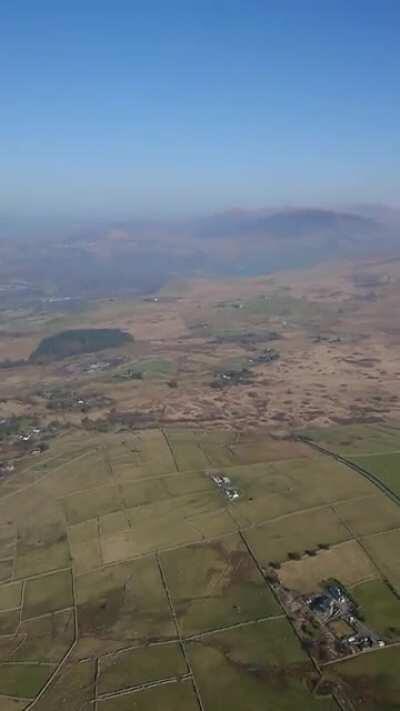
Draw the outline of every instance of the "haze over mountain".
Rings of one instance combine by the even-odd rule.
[[[376,253],[394,253],[400,248],[400,232],[393,217],[396,209],[372,207],[370,216],[365,206],[360,212],[307,207],[251,210],[234,209],[188,220],[163,220],[145,219],[119,222],[102,220],[81,222],[38,221],[30,227],[29,223],[8,220],[0,226],[1,274],[6,281],[23,280],[37,293],[70,296],[86,296],[121,292],[148,293],[157,289],[172,277],[235,275],[257,275],[289,268],[309,266],[325,260],[357,255],[361,257]]]

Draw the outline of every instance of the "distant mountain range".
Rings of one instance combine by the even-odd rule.
[[[386,253],[398,253],[400,249],[400,209],[366,205],[346,211],[313,208],[299,208],[248,210],[236,209],[186,221],[167,221],[145,220],[115,223],[100,220],[82,223],[61,222],[58,229],[54,220],[46,225],[43,221],[30,228],[26,220],[20,225],[9,218],[0,220],[0,286],[14,280],[26,281],[36,294],[96,296],[123,292],[146,293],[156,290],[171,277],[255,275],[296,267],[307,267],[332,258],[364,256]]]
[[[216,238],[236,238],[244,236],[260,236],[273,239],[285,239],[321,237],[342,241],[347,240],[351,242],[379,237],[384,234],[388,236],[388,226],[370,217],[344,212],[311,208],[301,208],[276,211],[250,211],[236,210],[222,213],[206,218],[197,225],[195,232],[199,237]]]

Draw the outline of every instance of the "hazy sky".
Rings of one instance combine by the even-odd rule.
[[[0,14],[0,212],[106,215],[183,214],[231,207],[376,201],[400,203],[400,0],[131,0],[57,0],[2,0]]]

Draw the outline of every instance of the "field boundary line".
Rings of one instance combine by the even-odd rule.
[[[57,573],[66,572],[70,571],[72,575],[72,566],[58,568],[43,572],[31,575],[17,577],[14,579],[6,582],[14,583],[12,582],[24,582],[39,579]]]
[[[166,576],[162,566],[161,560],[158,551],[155,556],[159,570],[163,586],[169,605],[171,614],[175,625],[179,643],[188,671],[190,675],[200,711],[206,711],[202,701],[199,688],[196,680],[193,671],[190,659],[186,649],[185,642],[182,635],[171,592],[169,588]]]
[[[40,660],[14,660],[10,659],[8,660],[0,661],[0,667],[3,666],[13,665],[14,666],[28,666],[32,665],[37,666],[45,666],[54,667],[55,662],[51,662]]]
[[[348,458],[349,457],[369,457],[384,456],[394,454],[400,454],[400,449],[395,449],[397,450],[389,450],[374,452],[361,453],[359,452],[353,452],[347,453]]]
[[[287,621],[300,647],[305,653],[314,669],[317,673],[321,683],[323,679],[323,673],[321,667],[317,661],[309,652],[304,650],[302,641],[294,625],[286,608],[284,607],[275,590],[269,585],[261,566],[257,558],[253,552],[241,530],[239,534],[247,550],[263,579],[266,586],[271,592],[283,612],[282,618],[286,618]],[[333,691],[331,697],[342,711],[345,711],[343,705],[340,701],[335,691]]]
[[[147,682],[111,692],[101,694],[96,697],[96,702],[100,702],[127,695],[149,689],[170,684],[178,683],[192,679],[191,673],[187,672],[186,673],[179,675],[168,677],[158,680]],[[94,704],[94,701],[90,702]]]
[[[105,465],[109,472],[111,479],[114,483],[119,495],[121,503],[121,510],[123,512],[127,525],[127,529],[132,529],[132,525],[127,512],[128,508],[125,496],[123,490],[123,482],[119,479],[117,477],[114,471],[111,460],[106,447],[103,447],[103,456]],[[101,543],[102,537],[100,522],[100,515],[97,515],[97,526],[99,543],[100,553],[100,559],[103,563],[103,556]]]
[[[92,705],[93,703],[94,711],[97,711],[98,707],[98,683],[100,676],[100,658],[96,657],[94,662],[95,668],[94,675],[93,694],[93,698],[91,701]]]
[[[119,565],[126,562],[133,562],[140,559],[154,556],[159,552],[164,553],[195,545],[204,545],[239,534],[241,530],[243,532],[285,519],[293,515],[307,513],[313,511],[326,509],[341,503],[362,500],[366,498],[374,498],[375,494],[367,494],[362,496],[351,499],[342,499],[332,502],[304,508],[300,510],[278,516],[258,522],[242,526],[237,521],[227,505],[225,505],[218,509],[210,513],[210,515],[221,510],[226,510],[231,517],[235,530],[206,538],[201,538],[163,547],[154,548],[146,552],[123,558],[119,560],[107,562],[88,571],[81,572],[76,574],[77,578],[81,577],[102,569]]]
[[[348,660],[352,659],[357,658],[364,655],[374,653],[379,653],[387,649],[400,646],[400,641],[396,641],[391,643],[387,643],[383,648],[376,647],[371,649],[366,649],[359,652],[355,654],[351,654],[347,655],[335,660],[330,660],[326,662],[321,663],[321,667],[324,668],[330,666],[334,664],[339,664]]]
[[[283,613],[282,617],[285,617],[289,624],[302,650],[303,648],[302,641],[298,634],[296,629],[292,623],[289,615],[275,591],[269,584],[266,578],[262,568],[258,560],[252,550],[241,530],[239,532],[242,541],[262,578],[266,587],[270,591],[277,602]],[[316,660],[307,652],[306,653],[315,669],[320,675],[320,667]]]
[[[252,620],[248,620],[221,627],[215,628],[202,632],[193,634],[193,635],[184,636],[183,639],[185,642],[190,641],[195,641],[195,640],[214,635],[227,631],[257,624],[261,624],[272,621],[286,618],[285,612],[282,612],[282,614],[258,618]]]
[[[76,595],[74,575],[71,570],[71,576],[72,594],[73,604],[72,608],[74,615],[74,638],[69,648],[56,667],[54,671],[37,695],[27,706],[24,711],[30,711],[47,691],[68,660],[76,646],[78,645],[79,637],[78,616],[78,612],[76,602]]]
[[[175,466],[177,474],[178,473],[182,473],[178,465],[174,451],[171,443],[165,430],[165,428],[161,428],[161,431],[165,440],[167,446],[171,455],[173,462]]]
[[[37,703],[47,691],[62,669],[71,655],[74,649],[78,643],[78,639],[76,637],[71,645],[56,667],[53,673],[49,678],[45,684],[37,695],[28,705],[24,711],[30,711]]]
[[[375,475],[359,465],[332,451],[325,448],[313,441],[299,434],[298,439],[318,451],[334,459],[338,462],[344,465],[360,474],[381,490],[384,494],[398,505],[400,506],[400,497],[388,487]]]
[[[97,450],[91,450],[72,459],[67,462],[64,462],[50,471],[47,471],[44,475],[33,482],[19,488],[14,491],[7,494],[0,498],[0,506],[3,501],[7,500],[12,497],[22,493],[28,490],[41,483],[47,479],[64,466],[75,462],[78,460],[87,456]]]

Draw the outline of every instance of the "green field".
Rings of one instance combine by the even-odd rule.
[[[169,708],[172,711],[198,711],[199,707],[193,685],[190,681],[185,681],[180,683],[169,684],[159,687],[151,688],[138,692],[133,693],[122,697],[99,702],[98,705],[99,711],[164,711]]]
[[[370,555],[380,570],[382,575],[387,578],[400,595],[400,558],[399,554],[400,548],[400,529],[381,533],[366,537],[363,542]]]
[[[37,617],[43,614],[53,612],[73,606],[72,577],[70,571],[59,571],[37,578],[30,579],[26,582],[24,590],[23,607],[22,615],[23,619]]]
[[[186,674],[188,669],[179,644],[169,644],[167,645],[159,645],[131,650],[117,655],[110,655],[100,660],[98,676],[98,696],[156,681],[176,678]]]
[[[400,496],[400,453],[390,453],[386,454],[378,454],[363,456],[352,457],[352,461],[376,476],[392,491],[397,495]]]
[[[267,433],[172,428],[88,434],[72,429],[52,441],[50,449],[38,458],[24,456],[0,492],[0,709],[22,711],[51,676],[51,681],[34,708],[40,711],[90,711],[96,698],[98,711],[198,711],[197,688],[205,711],[258,711],[265,706],[277,709],[337,709],[334,699],[312,693],[319,676],[297,639],[262,570],[277,562],[282,581],[291,589],[317,590],[324,578],[337,577],[351,589],[368,623],[387,640],[397,639],[400,580],[400,508],[362,475],[297,441],[272,439]],[[354,452],[371,460],[377,456],[361,448],[371,442],[381,458],[388,443],[394,443],[395,430],[363,433],[349,433]],[[239,499],[231,503],[210,477],[215,472],[223,473],[240,492]],[[386,648],[362,657],[368,659],[391,651]],[[351,669],[344,664],[334,666],[334,671]],[[344,444],[343,430],[335,438]]]
[[[144,379],[153,380],[172,378],[176,372],[176,367],[174,363],[164,358],[152,357],[133,361],[119,369],[115,372],[114,377],[122,379],[129,379],[130,374],[133,372],[140,374]]]
[[[50,676],[54,669],[54,666],[48,665],[29,664],[7,663],[0,663],[0,694],[26,698],[30,698],[35,696]]]
[[[270,561],[285,562],[291,554],[303,555],[307,549],[317,549],[321,545],[333,545],[346,540],[350,538],[350,534],[337,517],[331,508],[324,507],[319,509],[295,513],[283,517],[276,521],[249,529],[245,534],[246,539],[258,560],[265,568]]]
[[[388,498],[380,495],[376,495],[368,497],[342,502],[334,505],[334,509],[338,516],[354,535],[363,536],[400,527],[400,507]]]
[[[331,698],[319,699],[313,696],[309,690],[313,680],[313,668],[308,658],[301,649],[287,621],[282,619],[242,627],[238,629],[216,633],[189,644],[189,654],[206,709],[221,711],[225,709],[235,709],[235,711],[259,711],[264,708],[282,711],[295,711],[302,709],[321,711],[337,711],[337,704]]]
[[[56,663],[60,661],[70,648],[75,638],[75,619],[73,610],[65,610],[31,620],[23,621],[19,627],[17,634],[12,637],[0,639],[0,658],[7,661]]]
[[[89,711],[91,706],[90,702],[93,697],[95,685],[95,666],[92,660],[87,660],[77,663],[66,663],[54,679],[46,692],[35,706],[38,711],[55,711],[56,709],[62,711]]]
[[[326,674],[327,679],[339,684],[355,709],[363,709],[367,711],[393,711],[399,707],[400,691],[400,677],[399,673],[400,663],[400,647],[385,648],[376,653],[362,655],[330,667]]]
[[[308,430],[303,434],[333,452],[340,454],[377,477],[386,486],[398,496],[400,496],[400,430],[387,426],[355,425],[344,427],[335,427],[324,430]]]
[[[400,640],[400,597],[394,594],[385,582],[377,580],[358,585],[352,590],[352,594],[368,624],[385,638],[389,640]]]
[[[240,538],[236,534],[211,543],[191,546],[164,553],[161,558],[182,634],[186,636],[240,622],[280,614],[280,609]]]
[[[79,632],[84,648],[91,645],[106,652],[115,645],[122,647],[152,641],[175,638],[176,631],[156,561],[152,558],[143,558],[139,560],[103,568],[93,572],[86,573],[76,578],[76,595],[78,611]]]
[[[315,429],[309,428],[302,433],[312,440],[317,442],[328,449],[339,453],[346,457],[350,458],[366,454],[374,454],[398,451],[400,448],[400,431],[393,427],[381,425],[374,425],[357,424],[353,425],[341,425],[320,429]]]

